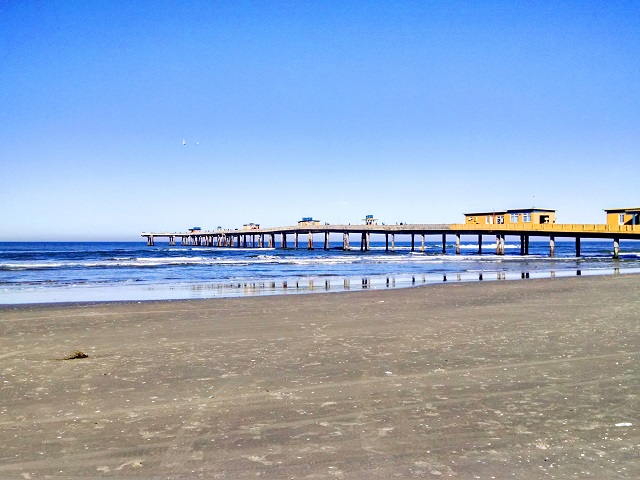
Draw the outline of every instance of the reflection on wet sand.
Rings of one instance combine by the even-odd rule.
[[[402,275],[370,276],[357,278],[351,277],[344,277],[342,282],[338,284],[337,279],[325,278],[323,283],[316,278],[261,281],[216,283],[191,285],[186,288],[194,292],[213,292],[217,297],[268,295],[292,293],[325,292],[337,292],[351,290],[351,281],[359,281],[362,289],[383,289],[404,288],[424,284],[430,284],[450,281],[451,274],[444,273],[429,275]],[[556,278],[556,276],[583,276],[583,270],[552,270],[547,272],[535,272],[523,271],[519,273],[501,272],[495,272],[495,276],[488,276],[483,272],[467,272],[454,274],[456,282],[522,280],[534,278]],[[606,274],[621,275],[620,268],[616,267],[610,272],[600,271],[585,271],[585,274]]]

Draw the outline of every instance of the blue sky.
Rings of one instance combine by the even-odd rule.
[[[450,223],[463,221],[462,212],[535,206],[557,209],[559,223],[604,223],[604,208],[638,206],[640,134],[640,2],[458,2],[454,1],[388,2],[273,1],[171,2],[0,1],[0,240],[136,240],[141,231],[180,231],[192,226],[234,228],[251,221],[267,226],[291,225],[304,215],[333,223],[358,223],[368,212],[385,222]]]

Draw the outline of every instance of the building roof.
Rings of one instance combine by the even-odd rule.
[[[515,213],[534,212],[554,212],[557,210],[553,209],[540,208],[534,207],[530,207],[532,208],[518,209],[512,209],[505,211],[508,213]]]
[[[503,215],[507,213],[507,211],[493,211],[489,212],[484,212],[468,213],[464,213],[465,216],[478,216],[497,215]]]
[[[605,212],[610,213],[636,213],[640,212],[640,207],[630,207],[628,208],[624,208],[608,209],[604,209]]]

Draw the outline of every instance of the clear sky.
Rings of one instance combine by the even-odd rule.
[[[463,221],[463,212],[536,206],[558,209],[558,223],[604,223],[604,208],[640,206],[640,3],[636,1],[416,1],[260,1],[150,2],[0,0],[0,240],[137,240],[141,231],[182,231],[191,226],[236,228],[249,221],[268,226],[292,225],[304,215],[333,223],[357,223],[369,212],[384,222],[451,223]]]

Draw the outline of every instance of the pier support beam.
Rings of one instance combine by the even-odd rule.
[[[294,235],[294,249],[298,249],[299,241],[299,234],[296,232]]]
[[[308,250],[312,250],[314,249],[313,240],[313,234],[314,233],[310,232],[308,234]]]
[[[446,254],[446,234],[442,234],[442,254]]]
[[[287,247],[287,242],[286,233],[282,233],[281,236],[281,247],[282,249],[286,249]]]
[[[554,236],[550,236],[550,257],[554,257],[555,255],[555,238]]]
[[[329,250],[330,246],[329,231],[325,231],[324,240],[324,250]]]
[[[580,237],[576,237],[576,257],[580,257],[581,255],[581,239]]]
[[[385,234],[385,251],[388,252],[389,250],[389,233]]]
[[[500,240],[501,236],[502,235],[498,234],[496,236],[496,252],[495,250],[496,255],[499,255],[500,253]]]
[[[366,251],[366,252],[370,251],[370,233],[368,232],[362,232],[361,237],[360,251]]]
[[[395,235],[393,232],[391,235],[391,251],[394,252],[395,252]]]
[[[349,233],[345,233],[347,232],[343,233],[343,251],[349,251],[350,249],[350,240]]]
[[[520,254],[521,256],[525,255],[525,237],[524,235],[520,235]]]
[[[482,253],[482,236],[480,233],[478,236],[478,254],[481,255]]]
[[[412,233],[411,236],[411,252],[414,252],[415,250],[415,234]]]
[[[425,234],[422,234],[421,237],[421,252],[424,253],[425,251]]]
[[[455,252],[457,256],[458,255],[460,254],[460,247],[461,235],[460,233],[456,233],[456,248]]]
[[[525,255],[529,255],[529,245],[530,237],[531,236],[527,235],[525,237]]]
[[[504,234],[500,236],[500,255],[505,255],[505,236]]]
[[[615,237],[614,236],[613,243],[613,257],[614,259],[618,259],[619,257],[619,238]]]

